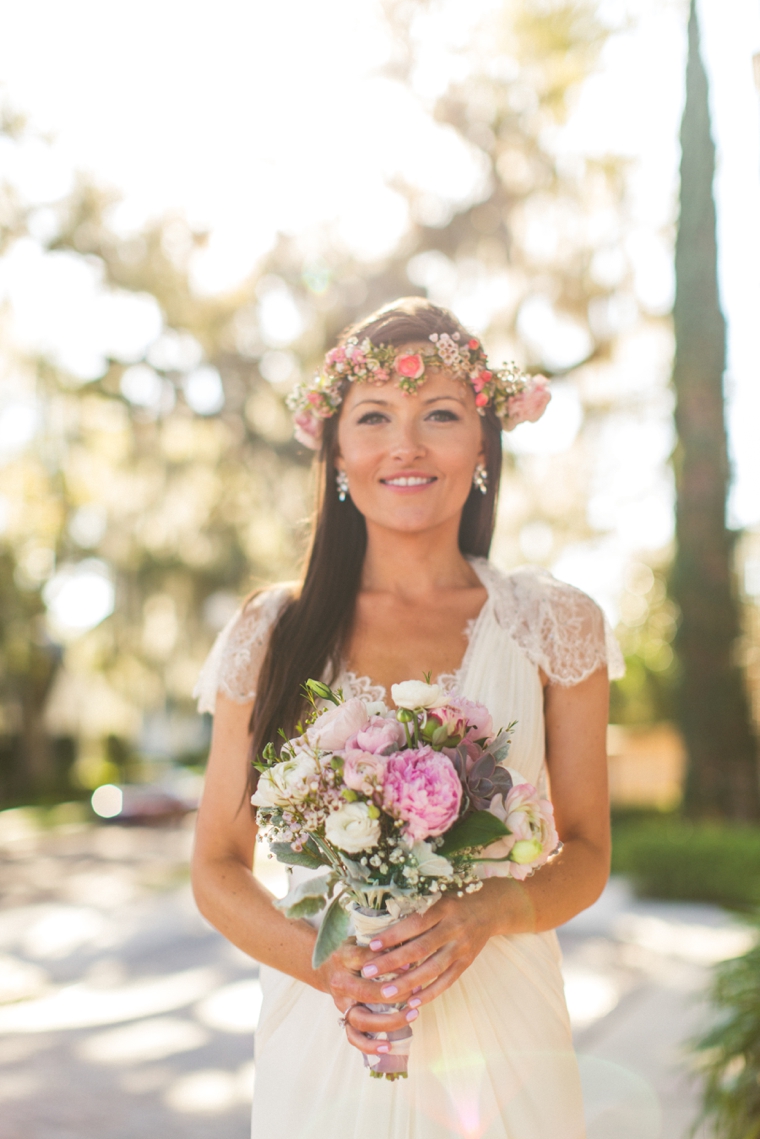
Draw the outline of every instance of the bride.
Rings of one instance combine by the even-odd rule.
[[[257,1036],[252,1139],[583,1139],[582,1099],[553,929],[596,901],[608,876],[609,844],[605,741],[609,673],[619,675],[620,657],[599,610],[586,595],[537,568],[503,574],[488,561],[501,468],[501,430],[539,416],[549,397],[541,380],[522,390],[517,370],[491,372],[479,345],[450,313],[417,297],[384,308],[347,333],[327,357],[321,377],[295,392],[297,437],[320,452],[321,492],[304,581],[263,591],[251,598],[220,635],[198,683],[199,707],[216,715],[193,860],[193,885],[199,909],[227,938],[260,963],[264,998]],[[525,883],[495,876],[473,895],[446,896],[424,914],[409,916],[364,949],[348,943],[315,972],[311,965],[315,924],[286,919],[252,871],[256,831],[250,761],[283,726],[290,736],[303,710],[297,694],[307,677],[324,677],[350,695],[384,699],[392,684],[430,672],[443,684],[487,705],[497,726],[517,720],[509,764],[551,796],[563,850]],[[360,1054],[387,1051],[387,1044],[368,1035],[412,1024],[414,1034],[407,1081],[370,1080]],[[386,1000],[399,1006],[392,1016],[371,1013],[363,1005]],[[396,972],[393,983],[372,978]]]

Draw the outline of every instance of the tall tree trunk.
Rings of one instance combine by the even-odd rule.
[[[757,759],[758,749],[742,673],[735,660],[735,645],[740,633],[740,614],[733,573],[733,537],[725,525],[729,472],[724,414],[725,323],[720,306],[717,275],[716,221],[713,189],[715,150],[710,127],[707,78],[701,58],[695,0],[690,1],[685,107],[682,120],[680,214],[676,245],[676,292],[674,312],[676,347],[673,379],[676,395],[676,528],[677,550],[671,581],[672,596],[681,609],[681,622],[675,643],[681,666],[679,716],[689,758],[684,807],[691,815],[760,818]]]

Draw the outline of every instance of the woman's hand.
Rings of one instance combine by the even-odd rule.
[[[377,937],[367,949],[349,943],[341,947],[319,971],[323,987],[330,992],[345,1021],[348,1040],[361,1051],[370,1054],[388,1052],[386,1041],[370,1039],[366,1034],[393,1031],[413,1023],[421,1005],[428,1003],[454,983],[476,958],[492,935],[502,932],[503,917],[497,926],[494,913],[498,906],[494,893],[495,881],[477,892],[463,897],[444,896],[423,914],[415,914],[401,920]],[[389,1014],[373,1013],[360,1006],[368,1003],[400,1005],[399,1011]],[[398,973],[394,979],[378,981],[372,978]]]

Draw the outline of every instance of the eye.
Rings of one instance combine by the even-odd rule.
[[[427,417],[428,421],[437,422],[458,422],[460,417],[455,411],[445,408],[439,408],[432,411]]]
[[[388,422],[388,417],[378,411],[368,411],[361,416],[357,421],[358,424],[363,425],[376,425],[381,423]]]

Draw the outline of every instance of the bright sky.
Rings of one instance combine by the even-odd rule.
[[[41,201],[66,191],[75,168],[86,169],[124,194],[117,221],[126,230],[170,209],[211,230],[211,242],[195,263],[196,284],[209,292],[241,281],[278,229],[301,231],[324,219],[334,219],[345,242],[369,257],[389,247],[404,228],[407,206],[384,182],[396,172],[452,204],[469,196],[482,175],[476,154],[446,128],[429,122],[416,96],[375,72],[388,53],[375,2],[292,0],[204,0],[68,0],[29,0],[1,3],[0,75],[12,103],[56,139],[52,152],[37,144],[17,158],[0,146],[0,163],[27,194]],[[760,50],[760,11],[755,0],[700,0],[704,53],[712,81],[713,125],[720,153],[717,183],[723,303],[729,323],[730,426],[737,477],[731,504],[734,523],[760,523],[760,453],[755,438],[760,412],[756,335],[760,298],[760,101],[753,83],[751,55]],[[623,153],[633,160],[635,229],[632,243],[639,295],[655,311],[666,312],[673,298],[670,247],[675,211],[685,48],[685,0],[628,0],[629,27],[610,41],[599,74],[587,84],[563,143],[568,150]],[[44,290],[38,281],[31,242],[0,270],[0,293],[13,296],[23,339],[53,342],[75,327],[82,375],[94,369],[104,344],[84,343],[84,328],[101,327],[106,340],[118,336],[119,314],[96,299],[97,279],[80,281],[78,313],[60,311],[61,283],[49,277]],[[416,91],[430,101],[459,66],[453,51],[466,23],[496,6],[498,0],[446,0],[436,40],[424,43]],[[147,304],[129,314],[135,355],[154,336],[158,314]],[[664,541],[671,523],[667,484],[654,481],[652,494],[661,500]],[[666,454],[670,441],[656,428],[648,457],[653,470]],[[619,15],[627,0],[610,0],[610,11]],[[36,223],[44,236],[45,215]]]

